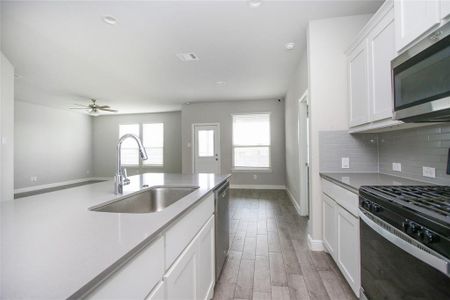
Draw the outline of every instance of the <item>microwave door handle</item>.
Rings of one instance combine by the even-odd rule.
[[[450,277],[450,262],[444,259],[440,258],[425,251],[415,246],[390,232],[377,224],[368,217],[367,217],[365,213],[360,210],[359,212],[360,220],[367,224],[370,228],[383,237],[406,252],[425,263],[434,268],[445,274],[446,276]]]

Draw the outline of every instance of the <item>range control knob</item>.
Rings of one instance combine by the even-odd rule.
[[[362,203],[362,207],[365,208],[365,209],[370,211],[372,207],[372,205],[371,201],[365,200],[363,200]]]
[[[428,244],[429,244],[435,241],[435,236],[431,231],[424,229],[425,230],[421,230],[418,234],[419,238],[423,243]]]
[[[380,205],[374,203],[373,205],[372,203],[371,211],[375,213],[381,212],[382,208]]]
[[[417,233],[417,232],[419,228],[419,226],[415,223],[411,221],[409,221],[406,228],[406,233],[410,235],[412,235],[416,233]]]

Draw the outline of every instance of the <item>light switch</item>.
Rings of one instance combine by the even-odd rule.
[[[349,158],[347,157],[342,157],[341,160],[341,168],[346,169],[350,168],[349,167]]]
[[[392,163],[392,170],[394,171],[401,172],[402,168],[401,170],[401,163]]]
[[[423,166],[423,175],[424,177],[435,178],[436,176],[435,172],[435,168],[429,167],[427,167]]]

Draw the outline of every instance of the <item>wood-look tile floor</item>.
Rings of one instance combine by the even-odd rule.
[[[324,252],[313,252],[308,249],[306,233],[307,219],[297,214],[285,191],[275,190],[231,190],[230,205],[230,251],[221,276],[215,287],[214,300],[232,299],[357,299],[330,256]]]

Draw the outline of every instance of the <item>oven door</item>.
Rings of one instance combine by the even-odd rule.
[[[417,53],[418,49],[409,51],[394,59],[392,63],[392,70],[394,109],[394,118],[400,120],[407,122],[429,122],[450,121],[450,23],[424,40],[426,48]]]
[[[361,209],[360,217],[361,261],[361,299],[383,299],[450,299],[449,261],[444,258],[436,256],[427,252],[425,247],[420,248],[412,242],[402,238],[403,233],[365,211]]]

